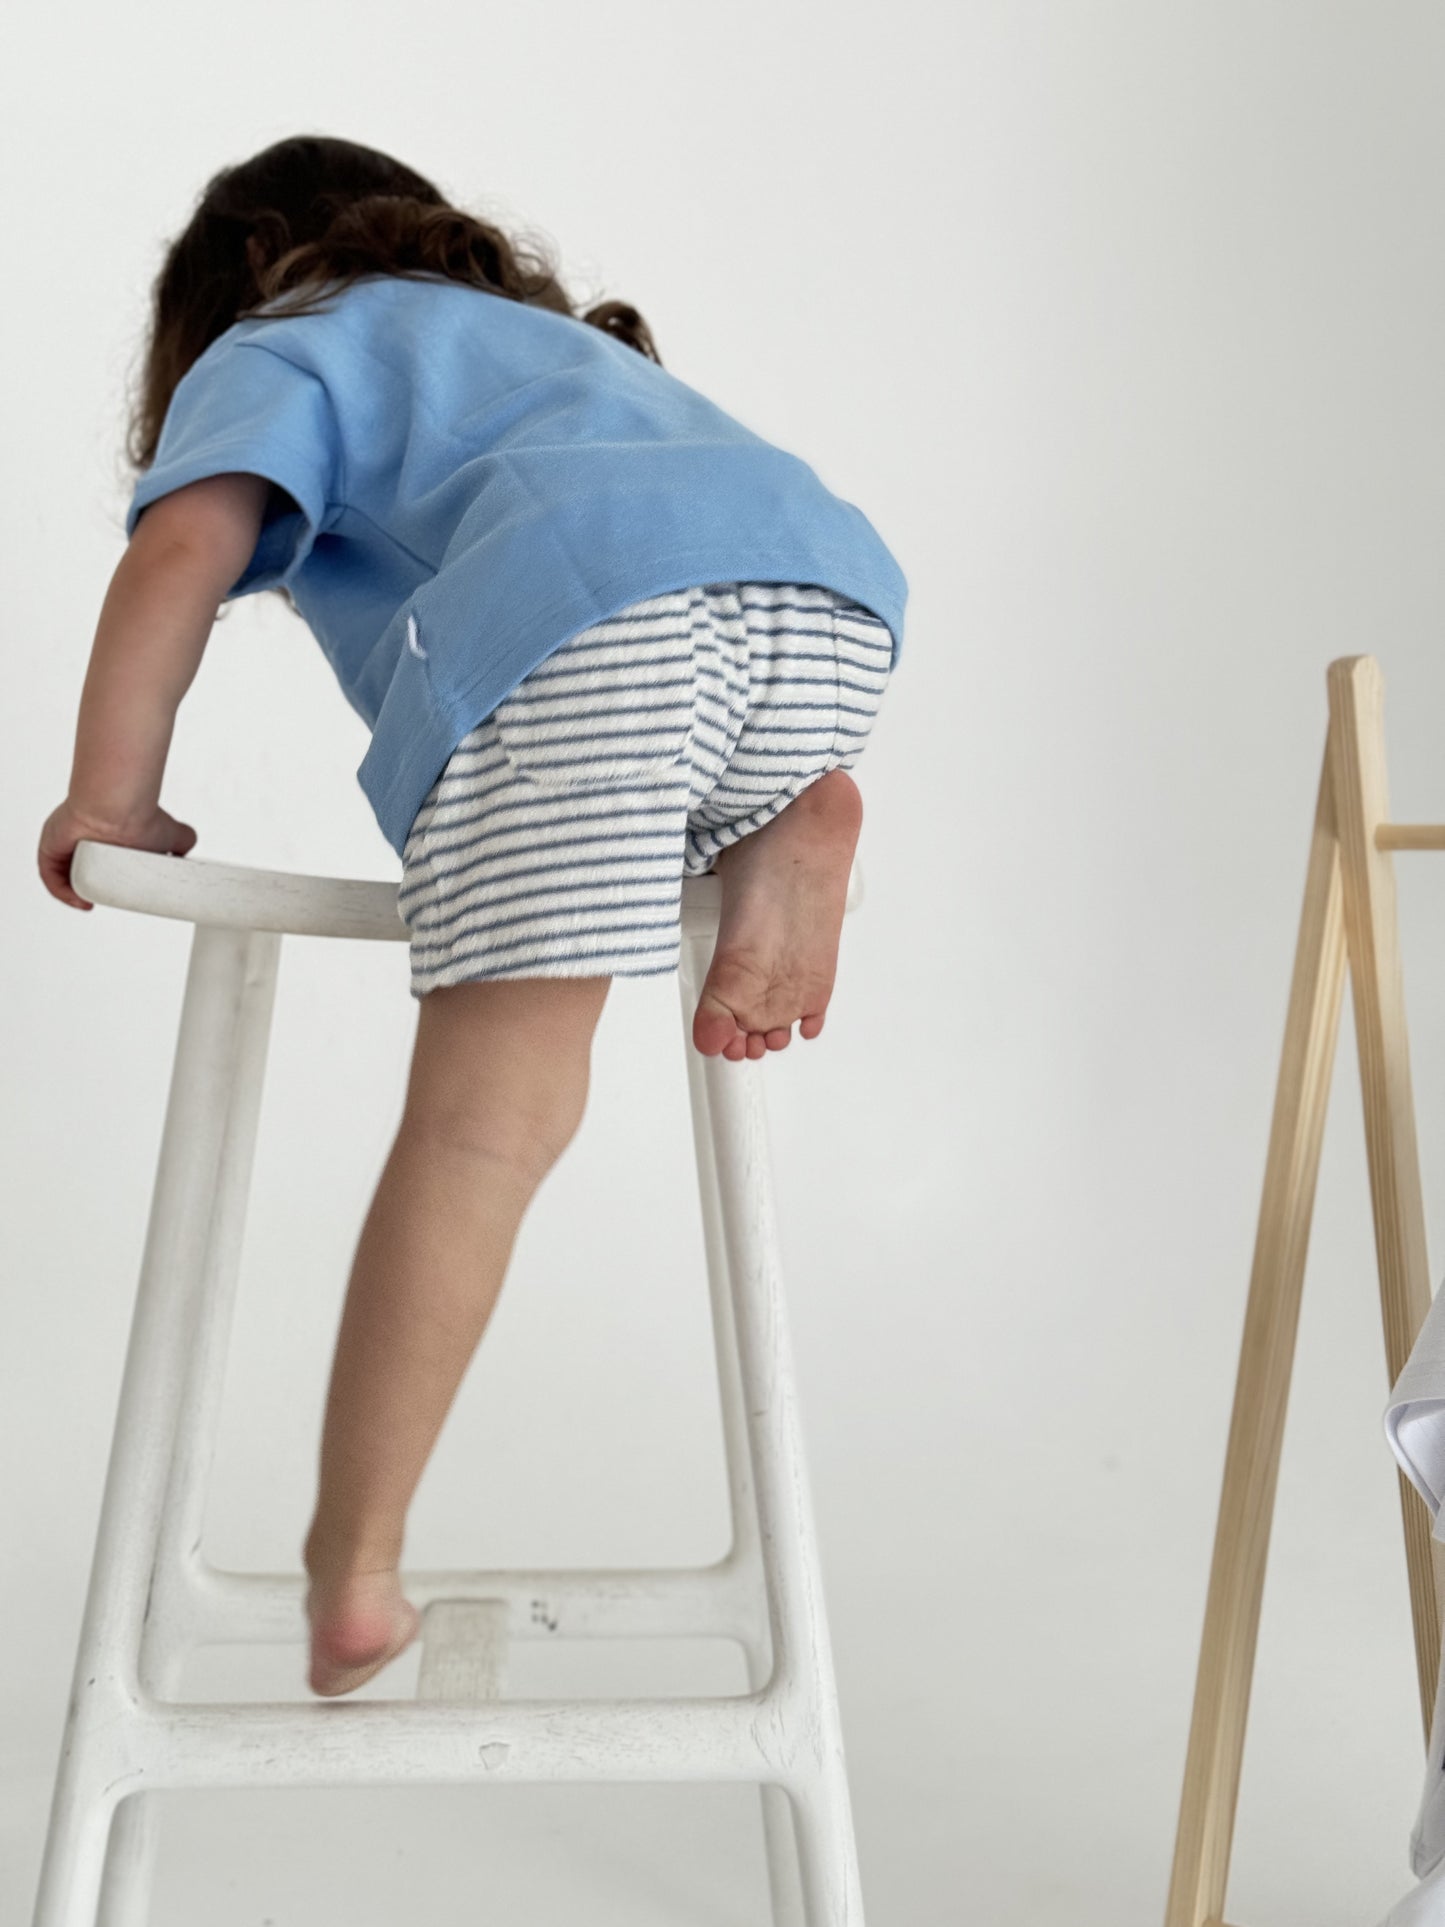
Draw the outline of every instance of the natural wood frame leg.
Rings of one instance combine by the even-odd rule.
[[[1431,1290],[1405,1010],[1392,854],[1377,843],[1378,829],[1389,820],[1383,719],[1383,678],[1377,661],[1369,656],[1336,660],[1329,669],[1331,707],[1343,724],[1334,734],[1334,765],[1349,963],[1359,1058],[1387,1369],[1391,1385],[1398,1378],[1430,1307]],[[1399,1480],[1423,1725],[1427,1741],[1440,1657],[1439,1597],[1433,1565],[1431,1518],[1420,1496],[1401,1470]]]
[[[1165,1927],[1222,1927],[1249,1698],[1299,1307],[1347,963],[1350,969],[1360,1062],[1388,1370],[1394,1382],[1430,1305],[1430,1290],[1408,1053],[1392,859],[1376,834],[1387,818],[1381,674],[1374,658],[1353,656],[1329,665],[1330,713],[1276,1094],[1213,1556]],[[1427,1737],[1439,1654],[1439,1613],[1428,1512],[1402,1475],[1400,1480],[1422,1709]]]
[[[1267,1553],[1305,1261],[1341,1006],[1346,963],[1342,886],[1328,739],[1319,790],[1270,1137],[1205,1615],[1166,1927],[1199,1927],[1222,1916]]]

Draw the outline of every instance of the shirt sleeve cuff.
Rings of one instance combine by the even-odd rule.
[[[142,511],[154,501],[197,480],[224,473],[242,472],[260,475],[288,492],[296,506],[271,515],[263,524],[250,562],[222,600],[286,585],[308,555],[325,519],[326,504],[317,493],[315,463],[272,442],[262,451],[241,443],[226,444],[186,457],[158,464],[141,476],[132,495],[125,522],[126,536],[132,537]]]

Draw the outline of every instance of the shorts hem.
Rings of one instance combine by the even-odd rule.
[[[602,977],[648,977],[675,973],[680,968],[680,943],[669,961],[664,955],[649,963],[623,957],[610,959],[605,955],[525,962],[513,962],[497,968],[488,968],[483,960],[465,963],[420,975],[413,973],[410,984],[411,995],[418,1000],[433,990],[476,981],[508,981]]]

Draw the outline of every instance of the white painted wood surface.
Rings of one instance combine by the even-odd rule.
[[[495,1699],[500,1695],[511,1614],[508,1600],[464,1599],[435,1599],[422,1614],[419,1636],[421,1654],[416,1693],[417,1700],[483,1701]]]
[[[152,853],[84,839],[76,845],[71,874],[76,892],[91,902],[199,924],[243,930],[363,939],[407,940],[410,934],[397,909],[397,885],[380,879],[339,879]],[[683,880],[682,929],[684,937],[715,933],[721,898],[721,879],[712,874]],[[851,912],[862,903],[862,870],[855,858],[845,907]]]
[[[754,1781],[759,1783],[776,1927],[864,1927],[837,1701],[781,1280],[761,1079],[763,1062],[704,1058],[691,1046],[691,1017],[717,925],[718,878],[685,880],[680,994],[733,1527],[731,1550],[710,1568],[653,1571],[403,1572],[405,1593],[425,1614],[418,1699],[186,1704],[175,1698],[185,1656],[197,1643],[304,1639],[304,1574],[232,1573],[209,1564],[201,1541],[283,933],[406,940],[393,883],[261,871],[82,842],[71,875],[86,899],[195,925],[160,1155],[33,1920],[40,1927],[144,1927],[156,1844],[148,1790],[189,1787],[330,1786],[498,1781]],[[691,1636],[734,1639],[746,1653],[749,1691],[732,1697],[572,1701],[499,1697],[509,1639]],[[861,901],[861,874],[855,862],[847,906]]]

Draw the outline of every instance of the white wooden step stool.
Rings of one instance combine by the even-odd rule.
[[[204,1643],[305,1640],[305,1575],[231,1572],[208,1563],[201,1545],[282,934],[407,941],[393,884],[280,873],[81,842],[72,879],[86,900],[195,924],[157,1173],[34,1914],[34,1927],[145,1927],[155,1838],[148,1789],[550,1781],[757,1781],[777,1927],[864,1927],[831,1654],[781,1286],[759,1061],[706,1058],[691,1045],[691,1018],[715,938],[721,886],[715,874],[684,881],[680,989],[733,1527],[731,1551],[708,1568],[652,1571],[403,1571],[404,1592],[423,1612],[418,1699],[184,1703],[174,1698],[187,1650]],[[628,1700],[503,1699],[499,1670],[509,1639],[646,1636],[731,1638],[745,1650],[750,1691],[737,1696]],[[847,907],[862,897],[856,864]]]

